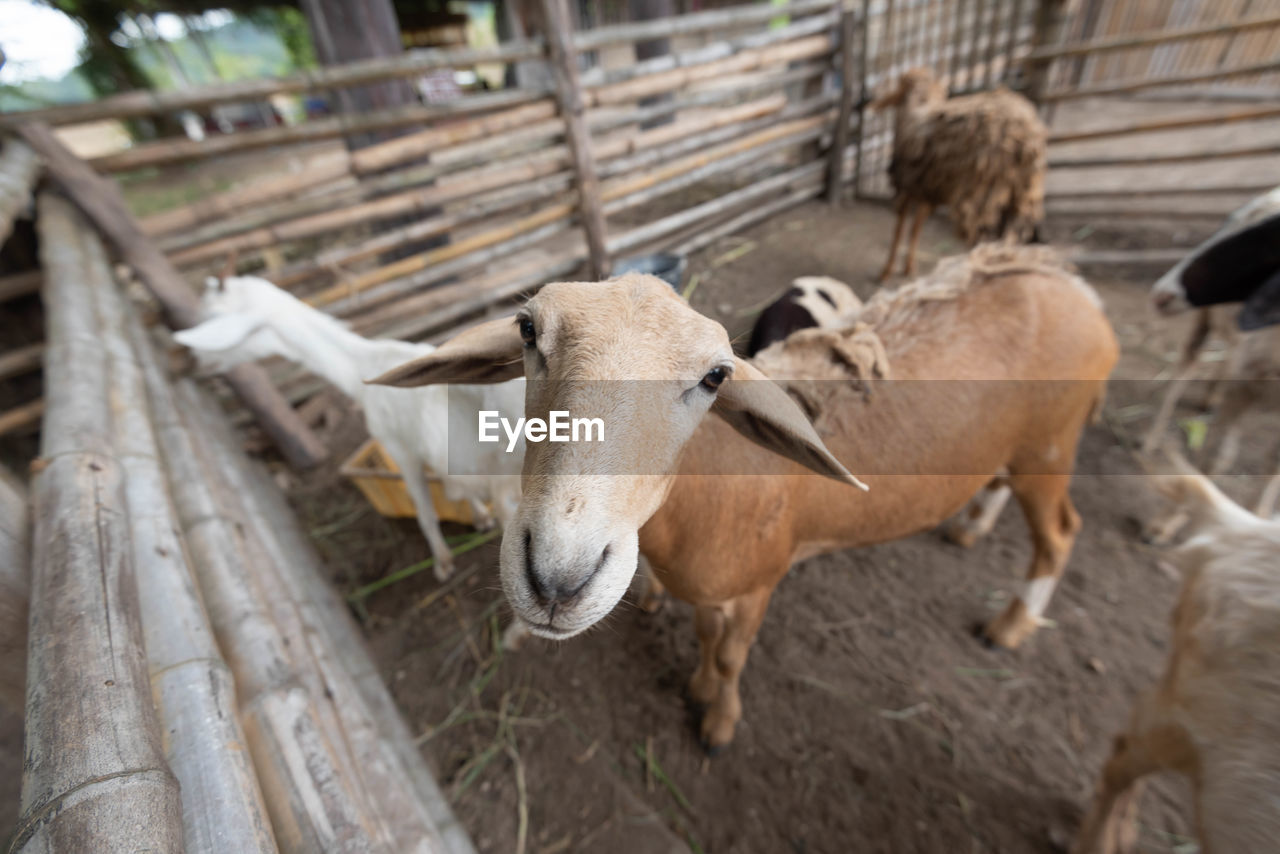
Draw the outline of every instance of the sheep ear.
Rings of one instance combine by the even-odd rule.
[[[714,407],[715,412],[746,438],[818,473],[866,490],[867,486],[853,475],[831,454],[799,407],[781,388],[748,362],[736,358],[733,376],[720,387]]]
[[[484,323],[460,333],[429,354],[407,363],[367,382],[371,384],[401,387],[412,387],[443,383],[483,384],[504,382],[524,375],[523,344],[516,323],[511,316]]]
[[[1263,282],[1247,299],[1238,317],[1239,328],[1243,331],[1252,331],[1268,326],[1280,324],[1280,269]]]
[[[181,344],[193,350],[210,352],[223,351],[239,345],[259,328],[259,324],[251,318],[236,313],[215,317],[200,324],[174,333],[174,339]]]

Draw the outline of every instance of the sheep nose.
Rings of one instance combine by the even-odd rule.
[[[610,553],[610,546],[605,546],[599,557],[588,572],[556,573],[554,578],[546,570],[546,565],[540,565],[535,553],[532,531],[526,529],[524,537],[525,553],[525,571],[527,583],[536,600],[543,606],[552,608],[570,605],[576,601],[583,590],[605,564]]]
[[[1157,310],[1164,311],[1168,309],[1173,304],[1177,297],[1176,294],[1169,292],[1158,292],[1153,297],[1154,304]]]

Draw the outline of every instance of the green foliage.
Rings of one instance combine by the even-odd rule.
[[[252,10],[247,15],[248,19],[258,27],[274,34],[284,48],[292,69],[297,70],[316,68],[317,62],[308,24],[303,14],[297,8],[281,6],[279,7],[263,7]]]

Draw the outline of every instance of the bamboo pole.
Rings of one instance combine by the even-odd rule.
[[[826,197],[831,206],[838,207],[841,202],[844,183],[844,153],[848,144],[849,127],[854,103],[855,62],[854,43],[857,32],[857,16],[852,6],[847,6],[841,11],[840,26],[840,67],[841,89],[838,111],[833,141],[829,152]]]
[[[1038,0],[1035,15],[1032,42],[1033,51],[1059,43],[1063,37],[1066,19],[1066,0]],[[1028,98],[1038,106],[1048,101],[1047,97],[1051,71],[1054,59],[1050,56],[1027,61],[1028,78],[1026,92]]]
[[[609,178],[667,162],[687,154],[704,150],[708,147],[752,133],[784,120],[810,113],[819,108],[816,99],[787,107],[784,97],[778,96],[776,100],[757,102],[761,106],[740,117],[746,120],[739,122],[721,122],[712,114],[700,116],[687,122],[677,122],[654,130],[679,129],[690,132],[660,144],[660,138],[644,138],[653,131],[646,131],[629,139],[626,148],[612,146],[609,141],[598,143],[597,151],[605,147],[610,157],[603,160],[600,172],[602,177]],[[830,96],[824,96],[821,107],[830,105]]]
[[[38,428],[39,423],[45,412],[45,401],[42,397],[0,413],[0,436],[14,433],[25,432],[33,428]]]
[[[687,35],[769,21],[781,16],[794,17],[825,11],[836,4],[837,0],[794,0],[794,2],[769,6],[747,6],[683,14],[673,17],[594,28],[576,33],[573,40],[573,47],[578,51],[594,50],[608,45]]]
[[[42,284],[42,272],[38,269],[0,277],[0,304],[22,296],[38,292]]]
[[[184,266],[219,258],[234,252],[246,252],[293,240],[312,237],[361,222],[397,216],[459,200],[471,193],[481,193],[522,180],[532,180],[551,174],[569,163],[567,147],[555,146],[528,154],[518,163],[507,165],[489,162],[478,168],[449,173],[443,166],[471,147],[475,153],[496,154],[482,142],[445,149],[433,156],[434,165],[420,172],[420,178],[439,178],[434,187],[404,191],[369,202],[355,202],[346,196],[312,198],[288,203],[286,208],[240,216],[185,235],[179,243],[165,243],[173,263]],[[620,134],[597,141],[594,148],[602,172],[614,175],[618,171],[610,161],[685,133],[693,134],[705,128],[715,128],[752,115],[762,114],[781,107],[785,102],[780,95],[701,115],[639,134]],[[394,186],[396,172],[362,183],[355,196]],[[557,119],[558,133],[563,131],[563,123]],[[735,131],[731,127],[720,138]]]
[[[307,297],[306,302],[312,306],[323,307],[342,299],[362,293],[376,286],[437,265],[443,262],[457,258],[469,252],[501,243],[510,238],[570,217],[574,209],[573,204],[563,203],[547,207],[533,214],[430,251],[405,258],[363,274],[353,275],[345,281]]]
[[[671,251],[678,255],[689,256],[726,236],[742,231],[820,195],[823,188],[816,183],[808,186],[803,186],[790,192],[781,198],[762,205],[752,205],[743,213],[723,223],[705,231],[674,247]]]
[[[1041,100],[1045,102],[1054,102],[1080,98],[1108,96],[1136,92],[1156,87],[1175,86],[1272,73],[1280,70],[1280,62],[1273,61],[1253,65],[1155,78],[1128,79],[1096,86],[1050,92],[1044,95]]]
[[[667,164],[647,173],[608,183],[604,187],[605,211],[610,215],[640,205],[713,176],[749,165],[770,154],[818,139],[825,131],[831,117],[827,114],[780,124],[723,146]]]
[[[257,779],[244,745],[244,734],[235,715],[226,712],[237,707],[233,677],[216,644],[195,584],[171,501],[145,389],[144,373],[149,367],[153,381],[164,381],[136,318],[128,316],[98,248],[94,291],[101,319],[100,334],[108,359],[110,397],[118,458],[125,471],[125,494],[151,691],[165,734],[163,752],[181,787],[185,849],[188,854],[230,852],[274,854],[276,847]]]
[[[0,704],[21,715],[24,708],[27,642],[28,604],[30,592],[30,521],[26,488],[12,473],[0,466]]]
[[[434,289],[421,294],[412,314],[377,330],[378,337],[417,338],[429,331],[445,327],[500,302],[567,275],[579,267],[585,259],[585,248],[581,246],[549,256],[538,252],[528,260],[465,282]]]
[[[9,851],[179,852],[183,851],[180,788],[165,762],[148,680],[129,534],[123,468],[112,452],[105,352],[99,338],[90,285],[99,272],[88,260],[86,244],[93,239],[69,204],[46,193],[40,200],[38,225],[43,266],[47,273],[46,314],[50,347],[47,381],[49,400],[41,452],[46,464],[33,481],[34,518],[22,804]]]
[[[599,280],[607,277],[612,264],[606,248],[607,240],[605,218],[602,210],[595,159],[584,119],[585,107],[584,96],[579,79],[577,54],[573,47],[573,26],[566,0],[540,0],[548,47],[550,67],[554,77],[561,115],[565,122],[565,137],[576,180],[580,218],[586,239],[591,275]]]
[[[1048,195],[1048,199],[1130,199],[1150,197],[1210,195],[1244,195],[1253,196],[1269,191],[1275,187],[1274,181],[1269,183],[1187,187],[1178,186],[1170,187],[1118,187],[1107,189],[1053,190]]]
[[[175,328],[186,328],[200,321],[198,303],[194,294],[166,258],[142,233],[126,209],[118,190],[112,183],[101,178],[63,146],[46,126],[24,125],[21,130],[24,137],[41,155],[51,173],[94,223],[109,239],[163,307],[169,323]],[[268,382],[260,368],[247,364],[236,367],[224,375],[243,403],[251,411],[291,464],[304,469],[323,460],[327,452]]]
[[[6,137],[0,143],[0,218],[0,247],[7,240],[12,230],[13,223],[21,210],[29,204],[34,186],[40,170],[39,158],[29,146],[20,140]]]
[[[431,186],[383,197],[379,199],[258,228],[240,234],[181,250],[171,256],[172,264],[187,265],[222,257],[233,252],[258,249],[289,241],[317,236],[357,225],[435,209],[446,203],[519,182],[533,180],[559,172],[567,165],[567,154],[562,148],[545,151],[510,164],[506,163],[455,173]]]
[[[355,114],[340,114],[295,125],[274,127],[209,137],[202,140],[168,139],[142,144],[126,150],[90,159],[90,165],[100,172],[125,172],[273,146],[327,140],[359,133],[418,125],[451,117],[540,101],[546,97],[545,91],[509,90],[473,95],[444,104],[404,106]]]
[[[1270,145],[1242,149],[1202,151],[1163,155],[1147,155],[1136,157],[1106,157],[1053,160],[1049,162],[1049,169],[1093,168],[1102,167],[1131,167],[1212,160],[1270,156],[1280,154],[1280,145]]]
[[[1231,213],[1231,209],[1208,210],[1204,209],[1193,210],[1162,208],[1124,207],[1082,207],[1053,205],[1048,208],[1048,215],[1061,218],[1112,219],[1122,218],[1128,220],[1143,219],[1160,219],[1221,221]]]
[[[1088,130],[1059,132],[1051,134],[1049,142],[1054,143],[1065,143],[1160,131],[1269,119],[1280,118],[1280,108],[1270,106],[1258,108],[1242,109],[1214,115],[1166,119],[1133,123],[1116,127]]]
[[[524,204],[544,201],[567,190],[573,177],[566,172],[526,184],[498,190],[472,198],[466,205],[454,210],[447,209],[440,215],[399,228],[383,232],[374,237],[351,246],[344,246],[319,253],[315,258],[272,275],[272,281],[280,287],[289,287],[320,273],[365,260],[400,246],[449,232],[460,226]]]
[[[638,246],[664,237],[702,220],[742,205],[783,189],[789,189],[823,173],[826,165],[821,162],[814,162],[758,182],[741,189],[616,236],[610,242],[610,252],[617,253],[628,251]]]
[[[347,277],[344,281],[309,297],[308,302],[340,314],[354,306],[364,307],[421,287],[444,276],[439,265],[481,249],[497,246],[534,230],[568,218],[572,210],[572,205],[556,205],[515,221],[480,233],[447,246],[402,259],[364,274]],[[643,174],[609,182],[601,187],[600,194],[604,212],[613,213],[640,204],[714,174],[742,165],[757,155],[753,150],[773,142],[774,150],[816,137],[830,117],[824,115],[783,123],[725,145],[666,164]],[[396,286],[370,293],[372,288],[393,281]],[[430,271],[430,278],[411,275],[424,270]]]
[[[1280,27],[1280,14],[1259,17],[1188,28],[1148,32],[1051,47],[1037,48],[1027,58],[1031,60],[1040,60],[1093,55],[1228,34],[1236,34],[1261,29],[1271,29]]]
[[[712,72],[705,75],[707,79],[717,76],[717,69],[725,67],[719,64],[741,53],[752,53],[805,37],[829,32],[838,22],[838,13],[834,11],[776,29],[754,32],[704,45],[690,50],[662,55],[610,70],[599,66],[584,73],[581,84],[589,90],[611,87],[692,67],[711,66]],[[732,66],[727,66],[728,73],[738,73]]]
[[[348,152],[344,149],[335,149],[304,161],[296,172],[262,178],[255,177],[250,183],[163,212],[140,218],[139,225],[146,234],[155,236],[192,228],[210,220],[234,214],[247,207],[257,206],[349,175],[351,170]]]
[[[353,170],[358,174],[371,173],[426,156],[442,147],[457,144],[526,125],[555,115],[555,106],[551,99],[542,99],[533,103],[483,116],[466,122],[449,123],[361,149],[350,154]]]
[[[483,247],[372,289],[352,295],[329,305],[326,310],[340,316],[345,316],[356,310],[366,309],[434,284],[535,245],[570,228],[572,221],[567,215],[539,227],[526,230],[499,242],[488,243]]]
[[[853,192],[855,200],[861,200],[863,196],[862,184],[864,143],[867,125],[866,106],[869,102],[869,60],[870,50],[869,39],[871,1],[861,0],[861,38],[857,72],[859,88],[859,96],[857,104],[858,118],[853,169]],[[943,27],[939,27],[939,42],[944,39]],[[945,6],[938,11],[940,15],[945,15]]]
[[[187,430],[198,453],[213,473],[208,488],[223,513],[243,532],[247,555],[251,559],[253,579],[265,594],[271,617],[282,638],[296,639],[291,645],[301,682],[329,749],[328,754],[352,800],[351,806],[363,816],[364,826],[345,848],[420,852],[424,854],[446,850],[446,844],[427,805],[415,797],[415,790],[398,757],[387,750],[350,674],[343,669],[311,596],[300,593],[285,563],[296,558],[279,550],[271,526],[248,510],[243,488],[231,472],[245,461],[237,440],[231,437],[220,443],[212,436],[212,429],[223,420],[219,414],[207,412],[189,382],[179,393]]]
[[[475,854],[469,839],[451,811],[415,745],[348,610],[323,580],[323,567],[311,543],[271,479],[242,454],[221,413],[187,380],[178,390],[181,399],[198,420],[230,490],[243,506],[247,522],[261,539],[290,598],[298,604],[313,649],[323,649],[322,660],[336,664],[334,683],[340,694],[333,699],[338,713],[354,733],[353,748],[366,768],[366,780],[376,801],[397,827],[402,851],[421,851],[429,841],[433,850],[455,854]],[[416,821],[429,822],[435,835],[430,840],[412,835]]]
[[[184,414],[172,391],[153,370],[147,370],[147,389],[176,511],[213,631],[235,677],[240,719],[278,845],[282,852],[392,852],[391,842],[356,783],[343,743],[335,743],[318,706],[324,699],[313,690],[314,679],[306,673],[307,647],[305,635],[285,636],[276,621],[276,610],[284,604],[271,600],[272,586],[264,582],[266,558],[256,538],[239,515],[238,502],[219,489],[218,463],[200,440],[192,413]]]
[[[778,72],[754,72],[711,81],[712,88],[701,88],[686,97],[676,98],[626,112],[614,113],[598,110],[589,113],[587,117],[588,127],[594,132],[602,132],[628,125],[644,125],[656,119],[676,113],[738,103],[745,98],[759,98],[796,83],[804,83],[826,74],[827,65],[819,60]]]
[[[391,79],[415,76],[425,71],[442,68],[466,68],[493,62],[512,62],[540,57],[542,49],[537,40],[513,41],[493,48],[414,49],[389,57],[379,57],[333,66],[325,66],[284,77],[216,84],[177,91],[140,90],[112,96],[87,103],[16,112],[0,116],[0,127],[12,128],[31,122],[59,125],[164,114],[207,107],[215,104],[262,100],[272,95],[350,87]]]
[[[1189,252],[1193,251],[1193,247],[1181,248],[1125,250],[1085,251],[1073,253],[1067,257],[1071,263],[1080,266],[1144,266],[1165,268],[1182,260]]]
[[[42,363],[44,348],[44,343],[36,343],[14,349],[0,356],[0,381],[32,372],[40,367]]]
[[[722,59],[695,65],[684,66],[615,83],[602,85],[589,90],[587,98],[591,106],[619,104],[683,88],[693,84],[728,74],[742,73],[775,64],[811,59],[831,53],[833,45],[830,34],[822,34],[798,39],[766,47],[746,49]]]

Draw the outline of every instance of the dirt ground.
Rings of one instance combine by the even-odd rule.
[[[1066,575],[1049,610],[1053,622],[1017,652],[987,651],[970,631],[1000,608],[1023,576],[1031,550],[1019,512],[1010,508],[991,535],[967,552],[928,532],[900,542],[803,561],[780,584],[743,677],[744,718],[731,749],[712,761],[703,755],[683,688],[697,661],[691,608],[674,601],[655,617],[642,614],[630,596],[599,629],[560,645],[534,639],[515,655],[496,652],[493,639],[509,618],[496,580],[496,540],[459,558],[459,577],[442,588],[425,572],[368,597],[364,624],[384,674],[434,769],[481,852],[513,852],[524,821],[530,852],[671,850],[676,836],[696,852],[1048,852],[1065,850],[1111,742],[1138,691],[1153,682],[1164,660],[1177,578],[1137,536],[1139,521],[1158,509],[1123,442],[1143,429],[1160,387],[1144,380],[1167,375],[1186,327],[1151,317],[1145,304],[1148,281],[1093,278],[1125,349],[1102,423],[1084,436],[1072,497],[1085,522]],[[887,209],[864,204],[835,213],[816,202],[709,248],[691,261],[694,306],[743,336],[760,306],[799,274],[832,274],[868,297],[892,226]],[[413,521],[378,518],[354,489],[324,472],[295,487],[292,495],[343,591],[428,556]],[[1161,781],[1145,798],[1141,821],[1142,851],[1184,853],[1195,850],[1186,830],[1187,792],[1179,781]],[[922,239],[923,265],[958,249],[943,220],[933,220]],[[1241,500],[1253,501],[1262,479],[1239,477],[1227,486]],[[358,422],[341,426],[352,447],[360,437]],[[1250,435],[1261,436],[1278,426],[1258,418]],[[1251,443],[1243,464],[1264,471]]]

